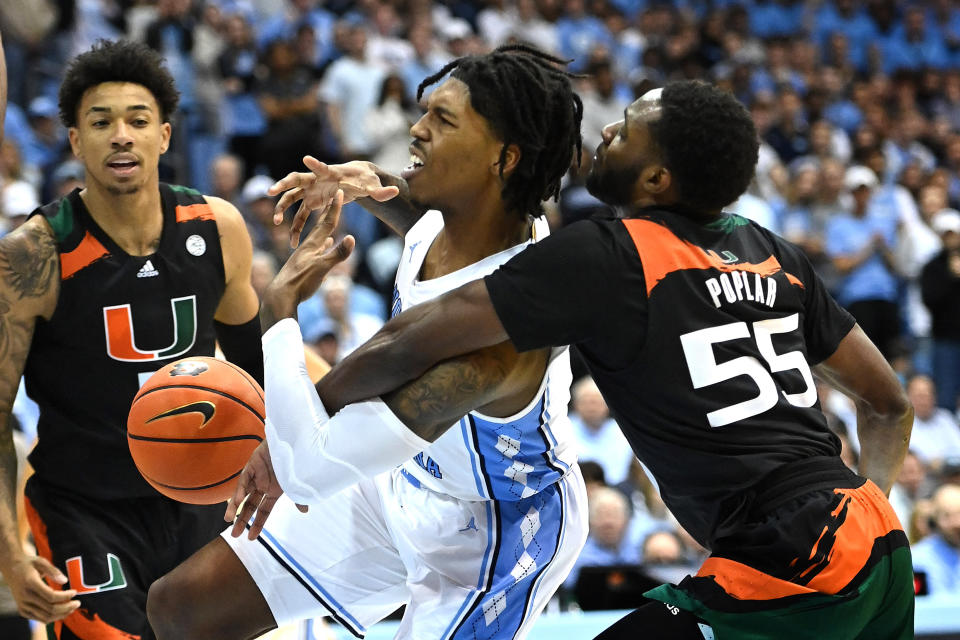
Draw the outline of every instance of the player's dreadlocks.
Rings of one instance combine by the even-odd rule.
[[[579,77],[565,70],[566,61],[525,45],[504,45],[487,54],[466,56],[453,60],[436,73],[428,77],[419,85],[417,95],[419,101],[425,88],[437,82],[449,73],[469,87],[471,107],[487,120],[495,133],[503,142],[500,158],[501,179],[508,145],[515,144],[520,148],[520,161],[505,183],[501,194],[508,209],[523,214],[539,215],[542,202],[551,197],[558,199],[561,179],[570,166],[574,151],[579,162],[581,147],[580,131],[583,108],[579,97],[572,89],[570,78]]]
[[[91,49],[77,56],[68,66],[59,94],[60,119],[66,127],[74,127],[77,123],[77,109],[86,90],[97,85],[108,82],[124,82],[138,84],[147,88],[157,101],[162,121],[168,122],[179,101],[179,95],[172,76],[164,65],[163,57],[145,44],[122,40],[118,41],[98,40]]]

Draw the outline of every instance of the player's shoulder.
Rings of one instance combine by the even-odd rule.
[[[0,238],[0,289],[15,290],[21,312],[49,317],[57,297],[60,271],[57,244],[55,233],[44,216],[37,215],[30,218],[15,230]]]
[[[212,212],[217,225],[217,230],[220,236],[220,243],[228,270],[231,271],[231,265],[249,264],[250,257],[252,253],[252,241],[249,235],[245,220],[236,206],[224,199],[214,196],[207,195],[202,196]]]
[[[35,215],[26,220],[22,225],[0,238],[0,247],[5,255],[9,255],[9,251],[28,251],[38,258],[52,258],[56,256],[56,234],[47,218],[42,215]]]
[[[229,201],[219,197],[210,195],[201,195],[202,199],[210,208],[214,215],[214,217],[218,222],[222,221],[228,224],[245,224],[243,217],[238,208]]]

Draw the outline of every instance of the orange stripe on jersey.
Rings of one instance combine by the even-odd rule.
[[[60,258],[61,264],[61,280],[68,279],[87,266],[100,259],[110,254],[107,250],[88,230],[84,237],[76,248],[69,252],[61,254]]]
[[[826,559],[826,565],[806,585],[821,593],[835,594],[845,588],[861,570],[870,558],[874,541],[902,527],[885,496],[874,483],[869,481],[859,488],[834,490],[844,498],[831,516],[841,522],[835,532],[825,525],[823,534],[810,550],[808,558],[798,558],[798,562],[809,562],[819,556]]]
[[[216,218],[211,207],[206,203],[198,203],[190,205],[178,205],[176,208],[176,220],[178,223],[196,219],[201,220],[212,220]]]
[[[715,269],[726,272],[744,271],[758,274],[765,277],[781,271],[781,265],[773,255],[761,263],[744,263],[727,264],[716,254],[677,237],[665,226],[648,220],[638,219],[628,219],[623,221],[642,259],[648,295],[659,282],[672,272],[688,269]]]
[[[779,579],[739,562],[721,557],[710,557],[703,563],[696,577],[710,577],[732,597],[742,600],[753,600],[762,601],[797,595],[815,593],[812,588]]]
[[[791,284],[798,286],[805,289],[803,282],[798,278],[792,274],[788,272],[784,272],[785,275],[788,281]]]
[[[83,609],[78,609],[63,619],[62,623],[78,638],[94,640],[140,640],[141,636],[128,633],[107,623],[98,615]]]
[[[723,557],[709,557],[698,572],[698,577],[711,577],[729,595],[737,599],[762,601],[808,593],[836,594],[846,588],[868,563],[876,540],[902,527],[882,492],[874,483],[869,481],[859,488],[834,490],[842,499],[825,524],[819,537],[805,556],[794,559],[789,565],[805,567],[791,579],[803,582],[803,584],[777,578],[741,563]]]
[[[24,496],[24,509],[38,555],[46,559],[52,563],[52,555],[49,543],[46,526],[36,510],[28,498]],[[54,583],[47,581],[54,587]]]

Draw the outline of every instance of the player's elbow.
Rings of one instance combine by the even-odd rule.
[[[896,388],[870,398],[862,400],[857,403],[858,414],[873,418],[869,422],[881,424],[897,425],[903,438],[908,439],[912,428],[914,413],[914,409],[902,387],[898,385]]]

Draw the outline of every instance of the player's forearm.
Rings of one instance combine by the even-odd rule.
[[[383,170],[375,165],[371,165],[384,187],[397,186],[401,192],[397,196],[384,202],[379,202],[370,197],[362,198],[356,201],[392,229],[397,234],[403,238],[412,226],[423,214],[425,210],[410,199],[409,187],[406,180]]]
[[[444,360],[504,342],[508,338],[493,308],[484,281],[476,280],[435,299],[416,306],[391,319],[375,336],[336,365],[316,386],[327,410],[333,413],[350,403],[385,394],[420,376],[434,365]]]
[[[22,551],[22,545],[19,538],[16,501],[17,483],[17,459],[9,413],[0,412],[0,437],[0,572],[6,573],[13,561]]]
[[[861,401],[857,406],[858,435],[861,445],[860,459],[858,471],[861,475],[870,479],[888,495],[898,475],[907,451],[914,418],[913,408],[907,403],[894,402],[886,412],[879,412]]]
[[[428,369],[431,363],[429,354],[420,350],[422,333],[417,331],[416,321],[425,315],[431,302],[419,306],[392,319],[371,338],[336,365],[317,383],[316,388],[324,404],[331,413],[335,413],[347,405],[391,391],[414,379]]]
[[[326,498],[359,481],[395,467],[424,449],[430,443],[417,436],[401,422],[382,401],[377,400],[350,405],[331,419],[313,388],[305,366],[302,338],[297,323],[288,321],[276,325],[262,337],[267,381],[265,389],[266,418],[265,430],[274,472],[281,487],[299,504],[308,504]]]

